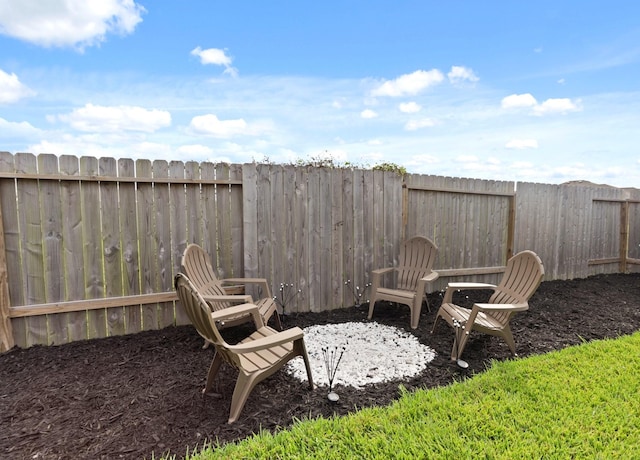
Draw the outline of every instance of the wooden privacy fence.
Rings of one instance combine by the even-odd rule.
[[[207,249],[221,277],[265,277],[287,312],[321,311],[365,301],[371,269],[394,265],[401,240],[418,234],[432,239],[440,249],[435,268],[442,276],[431,289],[441,289],[453,278],[496,282],[510,254],[529,248],[542,257],[548,279],[563,279],[638,270],[640,259],[640,195],[638,189],[620,189],[589,184],[556,185],[520,183],[490,181],[421,175],[405,175],[374,170],[246,164],[236,165],[43,155],[0,153],[0,351],[14,345],[54,344],[160,328],[189,321],[176,305],[172,284],[185,246],[192,241]]]

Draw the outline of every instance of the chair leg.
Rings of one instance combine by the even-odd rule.
[[[234,423],[238,418],[245,404],[248,397],[252,390],[258,382],[255,374],[251,375],[248,375],[241,371],[239,374],[235,387],[231,402],[230,415],[228,422],[228,424]]]
[[[222,359],[219,353],[216,352],[213,359],[208,372],[205,387],[203,390],[203,396],[210,392],[212,385],[213,387],[213,382],[217,374],[222,363]]]
[[[277,331],[282,331],[283,329],[282,321],[279,313],[276,308],[276,311],[275,309],[274,313]]]
[[[314,386],[313,385],[313,380],[310,363],[308,357],[305,344],[302,338],[296,342],[300,352],[300,354],[303,358],[305,365],[306,370],[309,384],[309,390],[313,390]]]
[[[376,300],[375,296],[373,296],[370,300],[368,315],[368,319],[371,320],[373,315],[374,308]]]
[[[503,329],[502,334],[502,336],[505,341],[509,347],[511,352],[513,356],[517,356],[516,352],[515,343],[513,336],[508,325]]]
[[[433,325],[431,330],[431,334],[433,334],[435,330],[437,324],[440,317],[440,310],[439,310],[435,317]]]
[[[455,333],[454,343],[453,344],[451,358],[452,361],[459,360],[461,356],[467,341],[469,337],[469,332],[465,329],[458,327],[454,327]]]
[[[422,304],[422,298],[416,295],[413,303],[410,307],[411,311],[411,329],[415,329],[418,327],[420,316]]]

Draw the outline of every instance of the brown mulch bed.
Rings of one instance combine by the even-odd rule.
[[[306,386],[281,371],[256,386],[237,423],[228,426],[229,401],[237,375],[228,367],[223,367],[216,388],[224,397],[202,399],[200,392],[214,352],[212,348],[202,350],[202,340],[191,327],[172,327],[162,330],[51,347],[36,346],[29,349],[14,349],[0,356],[0,459],[85,459],[148,458],[170,452],[180,458],[206,441],[230,442],[244,438],[261,430],[276,431],[291,424],[294,419],[348,414],[358,408],[387,405],[398,397],[400,383],[409,389],[441,386],[485,370],[492,360],[510,359],[508,347],[498,338],[474,334],[466,347],[464,357],[471,367],[464,371],[449,360],[453,331],[442,321],[433,335],[429,332],[442,295],[430,294],[431,313],[424,307],[418,330],[410,331],[408,308],[385,304],[376,306],[374,319],[383,324],[397,326],[411,332],[438,354],[421,375],[405,381],[371,385],[359,390],[339,386],[340,402],[333,404],[327,401],[325,389],[308,390]],[[617,337],[640,329],[640,274],[622,275],[601,275],[579,280],[543,282],[530,301],[530,310],[515,317],[512,324],[519,356],[542,353],[591,340]],[[285,316],[285,327],[353,321],[366,321],[367,305],[318,313]],[[460,297],[459,303],[483,299]]]

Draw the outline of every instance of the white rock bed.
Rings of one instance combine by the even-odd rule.
[[[337,350],[338,355],[344,346],[345,350],[334,377],[333,385],[340,384],[357,388],[369,384],[401,379],[414,376],[422,372],[435,356],[435,352],[430,348],[420,343],[416,337],[398,328],[379,324],[375,322],[360,323],[356,321],[338,324],[316,325],[303,329],[306,346],[315,385],[329,387],[328,378],[323,349]],[[307,378],[303,358],[295,358],[286,367],[286,371],[298,380],[306,382]]]

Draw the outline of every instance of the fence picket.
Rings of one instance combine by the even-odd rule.
[[[150,182],[142,181],[137,184],[137,218],[140,282],[140,288],[142,295],[160,291],[160,274],[157,255],[159,251],[155,221],[154,185]],[[158,304],[148,304],[142,306],[141,330],[155,330],[159,324],[158,313],[163,307]],[[136,160],[136,177],[140,179],[151,179],[153,175],[152,163],[148,160]]]
[[[119,184],[118,189],[121,243],[123,282],[123,295],[134,295],[141,294],[140,287],[140,266],[139,259],[137,219],[137,192],[135,183],[124,182]],[[133,305],[125,307],[125,333],[134,333],[142,330],[142,305]],[[118,162],[118,177],[135,177],[135,166],[133,160],[121,158]]]

